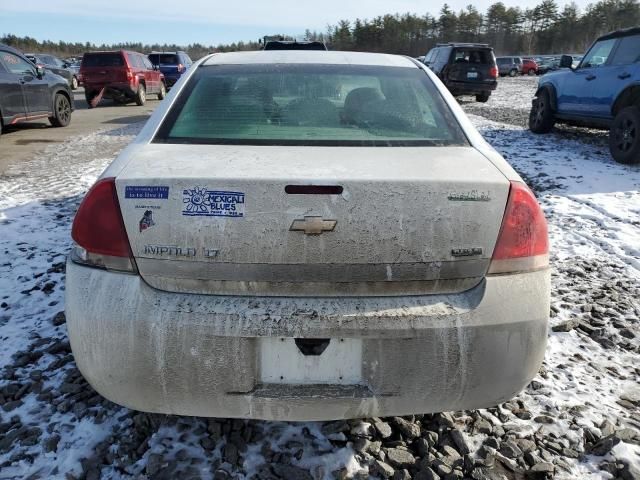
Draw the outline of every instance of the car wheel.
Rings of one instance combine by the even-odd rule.
[[[531,68],[533,69],[529,69],[528,74],[530,76],[532,76],[536,74],[536,73],[535,69]]]
[[[137,105],[139,106],[143,106],[146,102],[146,90],[144,85],[143,84],[139,84],[135,99]]]
[[[55,95],[54,104],[54,115],[48,118],[53,127],[65,127],[70,124],[71,118],[71,105],[69,100],[66,95],[59,93]]]
[[[529,117],[529,129],[535,133],[547,133],[552,130],[555,123],[555,120],[551,105],[550,95],[548,90],[544,89],[538,95],[533,102]]]
[[[166,94],[166,87],[163,81],[161,84],[160,90],[157,96],[159,100],[163,100],[165,98]]]
[[[515,77],[517,75],[518,71],[516,69],[512,69],[509,73],[510,78],[511,77]]]
[[[489,100],[490,96],[490,92],[482,92],[484,93],[477,94],[475,97],[477,102],[485,103]]]
[[[610,151],[612,156],[617,162],[625,164],[634,164],[640,162],[640,109],[634,105],[620,110],[614,119],[610,129],[609,140]]]
[[[74,75],[71,80],[71,88],[72,90],[76,90],[78,87],[78,81],[76,77]]]

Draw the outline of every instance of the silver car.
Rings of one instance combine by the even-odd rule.
[[[487,407],[511,398],[534,377],[543,358],[547,333],[550,286],[546,221],[536,199],[510,165],[480,137],[448,91],[424,65],[407,57],[379,54],[314,51],[263,51],[209,55],[193,66],[154,113],[135,141],[109,166],[83,200],[72,226],[73,248],[67,267],[66,304],[69,336],[77,365],[90,384],[109,400],[138,410],[186,415],[293,420],[314,420],[421,413]]]

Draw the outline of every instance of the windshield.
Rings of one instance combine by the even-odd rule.
[[[122,54],[119,52],[114,52],[112,53],[102,53],[84,54],[82,61],[82,66],[87,67],[100,67],[123,66],[124,62]]]
[[[219,143],[271,145],[462,145],[467,143],[460,127],[426,73],[417,68],[339,65],[268,64],[264,65],[214,65],[199,68],[176,100],[154,141],[169,143]]]

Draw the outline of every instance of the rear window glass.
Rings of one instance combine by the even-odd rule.
[[[453,60],[452,58],[453,63],[461,63],[482,64],[487,65],[493,63],[493,59],[490,50],[468,49],[456,49],[454,52]]]
[[[178,56],[179,55],[173,54],[166,53],[168,54],[150,54],[148,57],[150,61],[151,61],[153,65],[176,65],[180,63]]]
[[[415,68],[339,65],[271,65],[213,65],[199,68],[182,91],[161,127],[154,141],[169,143],[206,143],[272,145],[462,145],[467,143],[459,125],[433,84],[422,70]]]
[[[101,67],[120,66],[124,66],[124,61],[121,53],[114,53],[86,54],[82,58],[82,66],[87,67]]]

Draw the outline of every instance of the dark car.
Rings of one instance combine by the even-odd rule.
[[[64,127],[70,123],[73,109],[73,96],[69,86],[65,79],[55,74],[35,65],[16,49],[0,44],[0,111],[1,127],[11,125],[25,121],[47,118],[54,127]]]
[[[538,74],[541,75],[548,73],[548,72],[558,70],[560,67],[560,59],[557,57],[543,57],[538,64]]]
[[[182,51],[178,51],[176,52],[152,52],[148,57],[153,66],[159,68],[160,72],[164,75],[166,87],[169,88],[174,85],[193,63],[187,53]]]
[[[486,44],[475,44],[450,43],[446,44],[439,44],[428,52],[423,61],[443,82],[454,96],[461,95],[475,95],[477,102],[486,102],[497,85],[498,72],[493,49]]]
[[[117,50],[85,53],[80,68],[80,77],[85,89],[85,98],[90,108],[96,107],[101,98],[109,98],[121,103],[135,101],[137,105],[144,106],[148,94],[156,94],[161,101],[166,96],[166,87],[164,75],[156,68],[152,64],[146,55],[134,51]]]
[[[499,76],[509,76],[514,77],[518,75],[523,72],[523,62],[521,57],[513,57],[497,57],[496,60],[499,71]]]
[[[77,88],[79,84],[77,76],[78,72],[71,68],[68,63],[53,55],[47,54],[30,54],[28,53],[24,55],[35,64],[43,66],[54,73],[63,77],[66,79],[73,90]]]
[[[573,58],[568,55],[562,55],[560,63],[561,70],[546,75],[540,79],[529,117],[529,128],[535,133],[548,133],[556,123],[560,123],[604,129],[609,129],[609,145],[611,154],[616,161],[623,163],[640,163],[640,27],[611,32],[597,39],[589,49],[577,67],[573,67]]]
[[[264,50],[311,50],[324,51],[328,50],[326,46],[323,42],[315,41],[299,41],[277,40],[267,40],[264,44]]]

